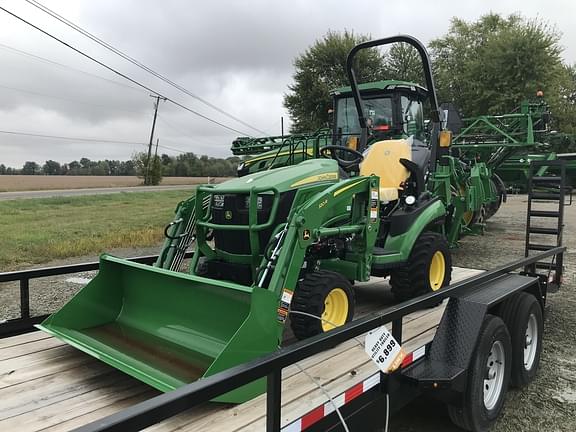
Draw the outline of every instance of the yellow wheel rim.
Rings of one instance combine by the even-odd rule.
[[[345,292],[342,288],[333,288],[326,297],[324,303],[324,311],[322,315],[322,328],[324,332],[345,324],[348,314],[349,307],[348,298]]]
[[[432,291],[436,291],[441,288],[445,277],[446,266],[445,261],[445,257],[441,251],[436,251],[433,256],[430,264],[429,277],[430,286]]]

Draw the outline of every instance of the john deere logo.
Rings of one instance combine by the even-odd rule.
[[[231,220],[233,216],[231,211],[227,210],[229,211],[225,211],[225,215],[224,215],[226,220]]]

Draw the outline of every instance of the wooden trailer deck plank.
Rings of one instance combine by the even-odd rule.
[[[43,432],[67,432],[91,422],[115,413],[155,396],[158,392],[148,387],[144,392],[133,395],[126,398],[113,401],[107,405],[83,415],[74,417],[49,427],[45,427],[40,430]]]
[[[37,341],[42,339],[46,339],[52,336],[44,332],[38,331],[28,333],[24,334],[0,339],[0,350],[9,347]]]
[[[18,357],[0,361],[0,389],[66,371],[82,364],[98,362],[97,360],[87,355],[77,355],[77,350],[71,346],[65,345],[30,354],[26,356]]]
[[[0,350],[0,360],[5,360],[18,357],[26,356],[33,353],[49,349],[60,346],[65,345],[65,343],[53,337],[42,339],[33,342],[10,346]]]
[[[129,377],[119,377],[114,374],[109,374],[103,377],[98,377],[99,387],[91,386],[85,387],[72,397],[57,401],[34,409],[32,416],[24,413],[10,417],[3,422],[2,426],[6,431],[40,430],[89,413],[95,409],[110,405],[116,402],[148,391],[148,389],[139,382]]]
[[[112,383],[128,377],[99,362],[80,366],[67,371],[8,387],[0,390],[0,421],[18,415],[36,410],[63,400],[67,400],[105,385],[109,379]],[[109,391],[114,391],[112,386]]]
[[[71,429],[119,411],[160,393],[149,387],[42,332],[35,332],[0,340],[0,430],[38,431],[42,430],[59,431]],[[367,358],[359,342],[353,339],[284,369],[283,374],[283,425],[288,423],[327,399],[324,394],[300,368],[318,379],[333,396],[360,381],[365,374],[376,369]],[[208,403],[169,419],[148,429],[152,431],[193,430],[261,430],[265,414],[265,397],[261,396],[244,404],[234,405]],[[439,307],[419,311],[404,318],[404,345],[409,349],[417,348],[432,338],[444,307]],[[381,277],[364,284],[358,284],[359,316],[382,309],[394,303],[389,291],[383,294],[386,284]],[[453,281],[461,280],[481,272],[480,270],[454,268]]]

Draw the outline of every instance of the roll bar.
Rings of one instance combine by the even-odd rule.
[[[349,79],[353,96],[358,114],[359,123],[361,127],[362,131],[360,138],[360,150],[363,151],[367,144],[367,132],[366,117],[362,106],[361,99],[355,72],[353,66],[355,56],[361,50],[395,43],[404,42],[414,47],[420,55],[422,62],[431,108],[431,121],[439,126],[442,116],[438,103],[432,72],[431,63],[426,48],[420,41],[413,37],[408,35],[399,35],[395,36],[364,42],[357,45],[352,49],[348,55],[346,63],[347,74]],[[434,154],[436,146],[432,146]]]

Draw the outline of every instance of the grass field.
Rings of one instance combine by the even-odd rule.
[[[0,178],[0,192],[39,190],[75,189],[90,188],[121,187],[138,186],[142,184],[142,179],[135,176],[47,176],[39,175],[35,176],[27,175],[2,175]],[[162,181],[161,185],[182,185],[208,183],[208,177],[165,177]],[[221,178],[212,178],[211,180],[219,181]]]
[[[165,225],[172,220],[174,210],[178,202],[190,196],[190,190],[176,191],[148,192],[140,193],[121,193],[105,195],[18,200],[0,202],[0,272],[21,268],[47,262],[55,259],[101,253],[116,248],[135,248],[155,245],[161,242]]]

